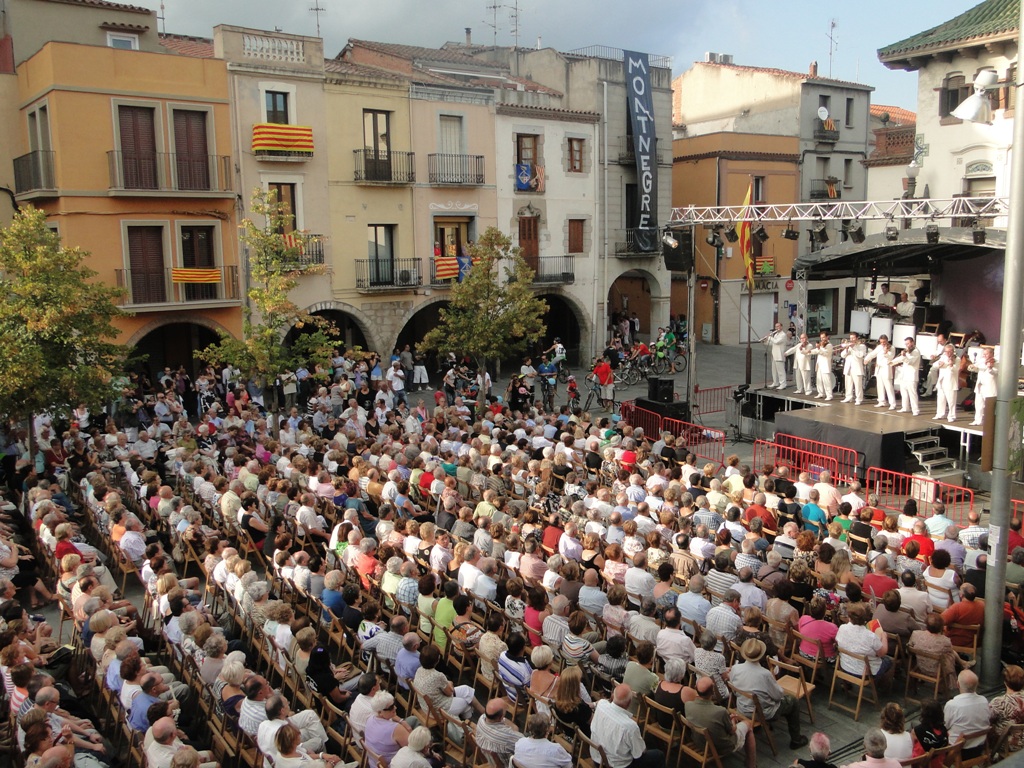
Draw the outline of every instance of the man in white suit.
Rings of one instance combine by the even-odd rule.
[[[880,335],[878,345],[875,349],[869,352],[865,358],[865,364],[874,361],[874,371],[876,379],[877,399],[876,407],[884,407],[888,405],[890,410],[896,410],[896,402],[893,384],[893,369],[892,364],[895,353],[886,335]]]
[[[812,395],[812,376],[811,372],[813,351],[806,333],[801,333],[798,344],[786,350],[785,355],[794,357],[794,376],[796,388],[796,394]]]
[[[782,324],[777,322],[774,326],[774,330],[764,337],[763,342],[769,345],[772,364],[772,387],[783,391],[786,387],[785,353],[788,342],[788,336],[783,329]]]
[[[975,365],[970,366],[970,370],[978,375],[975,388],[975,404],[976,412],[975,419],[971,422],[971,426],[981,426],[983,420],[986,400],[997,397],[997,370],[994,358],[994,350],[990,348],[985,348],[982,354],[982,359]]]
[[[817,393],[815,399],[823,398],[828,401],[833,400],[833,389],[834,385],[832,369],[832,361],[834,349],[827,332],[821,332],[818,345],[812,352],[815,356],[815,369]]]
[[[848,342],[844,344],[841,354],[844,360],[844,371],[846,396],[842,402],[847,403],[853,401],[856,406],[863,403],[863,395],[865,371],[865,358],[867,354],[867,348],[861,341],[857,333],[850,333]]]
[[[919,371],[922,357],[913,337],[906,337],[905,342],[905,351],[897,358],[893,359],[893,366],[899,366],[899,380],[901,395],[901,412],[905,413],[909,410],[915,416],[919,415],[918,383],[919,379]]]

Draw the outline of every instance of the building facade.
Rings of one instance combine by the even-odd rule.
[[[868,153],[871,86],[821,77],[814,62],[806,73],[734,64],[731,58],[708,53],[707,61],[697,63],[673,81],[675,138],[688,139],[714,134],[731,133],[750,136],[749,144],[757,144],[764,136],[796,139],[798,183],[793,199],[781,201],[770,190],[776,185],[788,186],[790,168],[775,167],[784,175],[777,180],[771,173],[759,181],[751,177],[755,200],[771,195],[771,202],[808,202],[847,199],[864,200],[867,192],[867,172],[863,165]],[[841,226],[778,222],[764,227],[772,240],[787,229],[800,233],[795,249],[788,245],[778,250],[773,273],[763,273],[752,298],[749,319],[747,289],[742,278],[722,278],[720,304],[741,308],[738,337],[719,325],[718,337],[724,344],[745,341],[748,324],[755,334],[763,335],[776,320],[810,330],[842,331],[855,300],[854,280],[819,281],[810,289],[806,298],[806,317],[797,317],[798,293],[787,287],[795,257],[837,242],[845,236]],[[747,184],[736,200],[721,200],[720,204],[742,204]],[[685,173],[686,165],[676,163],[673,173]],[[673,199],[676,206],[690,205],[689,199]]]

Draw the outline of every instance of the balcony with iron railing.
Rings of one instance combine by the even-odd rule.
[[[368,149],[354,150],[355,167],[354,180],[359,183],[370,184],[411,184],[415,182],[414,153]]]
[[[655,228],[629,228],[615,231],[615,255],[621,257],[648,257],[657,255],[661,253],[661,243],[659,230]]]
[[[285,249],[283,261],[284,266],[299,270],[323,265],[325,261],[324,235],[305,232],[294,232],[281,235],[283,248]]]
[[[617,163],[624,165],[634,165],[636,161],[634,141],[634,137],[630,135],[625,135],[618,138],[617,153]],[[663,153],[658,150],[658,139],[653,140],[653,149],[656,164],[661,164],[663,160]],[[610,151],[614,152],[617,150],[613,149]]]
[[[200,306],[231,306],[240,304],[239,269],[236,265],[210,268],[197,268],[194,272],[207,273],[196,277],[186,274],[190,271],[174,268],[138,269],[116,269],[116,285],[126,291],[121,304],[135,312],[165,310],[171,308],[196,308]],[[202,282],[183,282],[200,278]]]
[[[457,154],[429,154],[428,159],[428,179],[430,184],[442,186],[456,186],[481,185],[485,183],[484,156]]]
[[[422,286],[422,265],[420,259],[414,258],[402,259],[367,259],[355,260],[356,282],[356,289],[361,292],[370,293],[411,290]]]
[[[816,142],[835,143],[839,141],[840,136],[840,132],[831,119],[824,121],[819,118],[815,118],[813,137]]]
[[[811,179],[808,193],[811,200],[836,200],[841,199],[842,195],[840,180],[834,177],[823,179]]]
[[[151,193],[222,196],[233,194],[231,156],[178,153],[144,153],[113,150],[107,152],[110,184],[111,191],[116,194]]]
[[[538,257],[535,264],[530,265],[535,271],[534,284],[553,285],[570,285],[575,282],[574,267],[574,254],[569,254],[556,256]]]
[[[55,153],[51,150],[37,150],[15,158],[13,162],[14,168],[15,194],[19,196],[42,197],[54,196],[57,194],[54,170]]]

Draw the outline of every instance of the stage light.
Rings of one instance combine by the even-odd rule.
[[[890,242],[896,242],[899,238],[899,229],[894,225],[891,224],[885,227],[885,239]]]
[[[679,244],[677,239],[669,232],[666,232],[663,236],[662,240],[663,244],[667,246],[671,249],[678,248]]]
[[[857,244],[862,244],[866,239],[863,227],[861,224],[857,223],[858,224],[849,225],[845,228],[845,232],[852,241]]]
[[[769,236],[763,225],[758,225],[752,232],[753,237],[755,237],[759,242],[764,243],[769,239]]]
[[[925,228],[927,244],[939,244],[939,227],[935,224],[928,224]]]
[[[717,249],[723,247],[723,242],[719,234],[719,228],[715,227],[705,238],[707,244]]]
[[[738,234],[734,225],[730,225],[730,227],[724,230],[724,235],[727,240],[731,243],[736,243],[739,238]]]
[[[813,240],[820,244],[826,244],[829,240],[828,230],[823,222],[818,222],[809,230]]]
[[[981,245],[986,243],[986,232],[984,226],[976,223],[973,232],[973,242],[977,245]]]
[[[789,226],[783,230],[782,234],[782,238],[793,241],[797,241],[800,239],[800,235],[799,231],[793,229]]]

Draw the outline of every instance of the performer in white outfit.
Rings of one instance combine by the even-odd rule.
[[[786,387],[785,353],[788,342],[788,336],[783,329],[782,324],[777,322],[773,331],[763,337],[762,342],[769,345],[772,364],[772,387],[782,391]]]
[[[888,405],[890,410],[896,410],[896,401],[893,384],[893,369],[892,364],[895,353],[886,335],[881,335],[877,346],[865,358],[865,363],[875,361],[874,371],[876,379],[877,399],[876,407],[884,407]]]
[[[959,386],[959,366],[953,345],[947,343],[935,365],[938,371],[936,387],[937,399],[936,415],[932,419],[939,420],[946,418],[951,424],[956,418],[957,392]]]
[[[899,365],[899,380],[901,395],[901,412],[905,413],[909,410],[915,416],[919,415],[918,384],[921,359],[921,353],[916,347],[914,338],[908,337],[905,341],[906,349],[900,356],[893,361],[893,365]]]
[[[941,357],[944,348],[948,341],[947,337],[943,334],[939,333],[935,335],[936,345],[936,350],[934,354],[928,362],[930,367],[925,383],[925,389],[924,396],[927,397],[933,393],[938,377],[938,371],[937,364]]]
[[[796,388],[796,394],[812,395],[812,376],[811,372],[813,351],[806,334],[801,332],[798,344],[790,348],[785,352],[786,356],[794,356],[794,376]]]
[[[865,372],[865,358],[867,354],[867,348],[861,341],[857,333],[850,333],[848,341],[842,345],[841,355],[844,360],[844,371],[846,396],[842,402],[846,403],[853,402],[858,405],[862,404]]]
[[[975,387],[975,404],[976,412],[975,419],[971,422],[971,426],[981,426],[983,421],[986,400],[995,398],[997,394],[997,370],[994,355],[994,350],[990,348],[985,348],[982,354],[982,358],[977,365],[970,365],[969,370],[977,374],[977,379]]]
[[[895,310],[898,316],[903,320],[907,320],[913,323],[913,317],[915,309],[915,304],[909,299],[909,295],[906,293],[901,293],[900,300],[895,306]]]
[[[889,283],[883,283],[880,285],[881,293],[875,298],[875,302],[878,306],[882,306],[891,308],[895,306],[896,302],[896,296],[889,291]]]
[[[834,385],[832,369],[832,360],[834,349],[826,332],[821,332],[817,348],[812,350],[811,354],[815,356],[815,369],[817,393],[814,398],[818,399],[823,398],[829,401],[833,399],[833,393]]]

